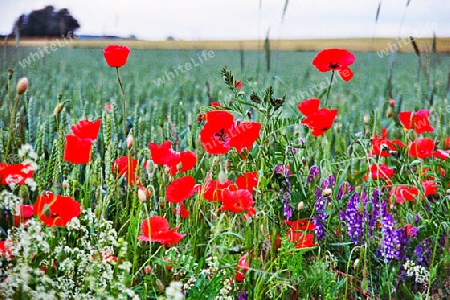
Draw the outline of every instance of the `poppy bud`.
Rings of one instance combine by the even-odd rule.
[[[331,195],[332,191],[330,188],[327,188],[323,190],[322,195],[323,197],[327,197]]]
[[[18,81],[16,88],[17,92],[17,94],[21,95],[25,93],[27,91],[28,87],[28,78],[24,77]]]
[[[389,118],[391,118],[393,114],[393,110],[392,107],[389,107],[386,113],[386,117]]]
[[[64,106],[64,101],[63,103],[59,103],[55,108],[53,114],[55,116],[59,115],[62,110]]]
[[[132,147],[134,143],[134,139],[132,135],[130,134],[129,134],[126,139],[126,146],[127,148],[131,148]]]
[[[138,193],[138,198],[140,202],[146,202],[147,200],[147,194],[144,190],[144,189],[139,188]]]
[[[146,169],[147,173],[149,176],[153,176],[155,172],[156,168],[155,165],[152,160],[147,160],[147,164]]]
[[[109,112],[112,110],[112,106],[109,102],[105,104],[105,109],[108,113]]]
[[[369,115],[367,114],[366,114],[363,116],[363,120],[364,124],[368,124],[370,119]]]
[[[299,211],[303,210],[304,206],[304,202],[302,201],[301,200],[298,204],[298,209]]]
[[[151,273],[151,267],[150,266],[146,266],[145,269],[145,273],[148,275],[152,274]]]
[[[14,73],[12,69],[9,69],[8,72],[8,80],[11,80],[12,78],[13,73]]]
[[[62,187],[63,185],[63,189],[67,189],[68,187],[68,180],[64,179],[66,180],[63,180]]]
[[[366,204],[366,207],[367,213],[371,214],[373,210],[373,205],[372,201],[369,200]]]
[[[220,183],[220,184],[224,184],[228,179],[228,177],[226,173],[221,170],[219,174],[218,179]]]
[[[65,103],[70,102],[72,101],[70,100],[66,100],[60,103],[58,103],[58,104],[55,108],[53,114],[55,116],[59,115],[62,110],[64,107]],[[61,98],[58,95],[58,102],[59,102]],[[58,94],[61,95],[62,97],[62,94]]]
[[[354,270],[355,269],[359,266],[360,261],[358,257],[357,259],[355,259],[353,266]]]
[[[392,107],[396,106],[395,105],[395,100],[394,99],[390,99],[389,101],[389,105]]]

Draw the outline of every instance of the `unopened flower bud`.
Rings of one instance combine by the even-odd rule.
[[[368,124],[369,122],[370,117],[368,116],[370,115],[366,114],[363,116],[363,120],[364,124]]]
[[[146,266],[145,269],[145,273],[148,275],[152,274],[151,273],[151,267],[150,266]]]
[[[28,87],[28,78],[24,77],[18,81],[16,88],[17,94],[21,95],[25,93],[27,91]]]
[[[323,190],[322,195],[323,197],[327,197],[331,195],[332,194],[332,190],[329,188],[327,188]]]
[[[8,72],[8,80],[11,80],[12,78],[13,73],[14,73],[12,69],[9,69]]]
[[[228,179],[228,177],[226,173],[225,172],[221,170],[219,174],[218,179],[220,184],[224,184]]]
[[[299,211],[303,210],[304,206],[304,202],[302,201],[301,200],[298,204],[298,209]]]
[[[139,187],[138,194],[138,198],[140,202],[146,202],[147,200],[147,194],[145,190],[146,189],[140,188]]]
[[[390,99],[389,101],[389,105],[392,107],[396,106],[395,105],[395,100],[394,99]]]
[[[155,165],[152,160],[147,160],[146,163],[147,164],[146,167],[147,174],[150,176],[153,176],[155,172],[156,168]]]
[[[354,269],[357,269],[359,265],[360,261],[358,257],[357,259],[355,259],[353,266]]]
[[[132,135],[130,134],[129,134],[126,139],[126,146],[127,148],[131,148],[132,147],[134,143],[134,139]]]
[[[389,107],[386,113],[386,117],[388,118],[392,117],[393,113],[393,111],[392,107]]]
[[[65,181],[64,179],[62,185],[64,190],[68,188],[68,180],[65,179]]]

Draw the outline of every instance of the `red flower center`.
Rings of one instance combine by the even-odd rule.
[[[329,67],[332,69],[338,69],[340,67],[339,63],[333,63],[335,62],[331,63],[330,62]]]

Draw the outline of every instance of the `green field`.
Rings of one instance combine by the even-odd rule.
[[[22,144],[30,144],[38,167],[33,176],[37,187],[1,185],[0,241],[7,239],[13,244],[12,257],[7,258],[0,253],[0,298],[31,299],[42,297],[89,299],[97,298],[180,299],[180,288],[187,299],[271,299],[441,299],[450,295],[450,189],[450,166],[447,160],[430,155],[418,158],[410,154],[412,142],[426,136],[435,142],[433,150],[448,150],[449,122],[450,57],[448,53],[398,53],[391,57],[374,52],[355,52],[356,60],[350,67],[355,76],[347,83],[336,74],[330,87],[331,72],[321,73],[311,63],[318,51],[271,51],[269,72],[264,51],[244,50],[154,50],[132,49],[125,66],[119,69],[127,107],[127,133],[123,131],[123,102],[115,69],[108,66],[100,48],[62,47],[41,56],[42,47],[0,47],[0,129],[0,160],[7,164],[19,164],[24,157],[17,154]],[[183,173],[205,188],[210,180],[235,180],[246,172],[257,172],[258,182],[252,197],[255,215],[223,209],[223,203],[210,201],[199,191],[183,202],[190,215],[185,219],[173,212],[181,205],[169,202],[167,188],[181,173],[171,176],[163,165],[143,165],[150,157],[149,142],[160,143],[171,140],[175,151],[192,151],[196,153],[196,167]],[[241,122],[261,122],[261,132],[253,146],[239,153],[233,148],[226,155],[209,155],[200,141],[200,132],[206,128],[204,114],[212,110],[211,102],[218,102]],[[30,218],[28,227],[13,225],[14,207],[7,202],[33,205],[45,191],[75,198],[83,209],[78,221],[67,226],[47,227],[35,216]],[[100,132],[93,144],[89,163],[78,165],[64,160],[65,136],[71,133],[71,127],[84,119],[102,121]],[[339,110],[331,128],[323,136],[313,137],[310,129],[299,124],[304,118],[296,107],[301,101],[320,96],[321,106]],[[137,241],[142,232],[141,223],[150,216],[163,216],[185,236],[178,244]],[[435,131],[422,134],[404,129],[398,118],[399,112],[429,110],[429,121]],[[137,177],[150,194],[143,202],[137,184],[127,184],[126,176],[118,176],[113,161],[122,156],[137,159]],[[292,212],[291,220],[320,218],[325,238],[320,238],[318,230],[302,229],[302,233],[291,231],[285,221],[286,197]],[[386,157],[372,155],[373,139],[380,136],[385,127],[391,141],[397,139],[406,144]],[[388,164],[396,171],[391,180],[374,179],[368,171],[370,165]],[[385,259],[387,238],[394,231],[403,236],[394,247],[399,253],[397,258]],[[417,194],[403,203],[392,195],[396,187],[417,187]],[[15,85],[21,76],[30,79],[27,93],[16,98]],[[224,67],[243,85],[240,91],[224,81]],[[362,218],[360,236],[355,238],[349,224],[358,217]],[[425,196],[424,179],[437,182],[437,192]],[[296,246],[300,233],[312,237],[312,247]],[[124,140],[130,130],[135,142],[128,148]],[[341,220],[357,199],[352,218]],[[11,117],[11,104],[18,98],[17,113]],[[418,230],[414,236],[406,229],[409,225]],[[418,268],[404,267],[407,259]],[[321,170],[316,177],[311,173],[316,166]],[[116,260],[105,260],[104,251]],[[64,107],[55,113],[55,108],[65,101]],[[41,214],[51,216],[50,207]],[[285,97],[281,108],[275,103]],[[376,220],[365,219],[374,214]],[[14,75],[8,80],[10,68]]]

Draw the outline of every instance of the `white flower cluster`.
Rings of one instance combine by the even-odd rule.
[[[101,218],[97,218],[91,211],[83,211],[79,218],[72,219],[65,228],[47,227],[38,220],[30,219],[25,227],[24,223],[10,232],[6,247],[12,251],[12,257],[0,257],[0,265],[5,268],[5,273],[0,275],[0,294],[8,298],[59,299],[139,299],[138,295],[125,284],[129,281],[129,274],[132,267],[131,263],[120,258],[127,248],[126,242],[118,242],[117,233],[114,229],[112,223]],[[118,252],[118,257],[113,256]]]
[[[429,272],[425,267],[416,265],[413,260],[409,260],[404,263],[403,267],[405,268],[407,276],[410,277],[415,277],[415,282],[418,283],[423,284],[427,284],[429,280]]]
[[[165,293],[168,300],[183,300],[184,298],[182,291],[183,284],[180,282],[171,282],[169,286],[166,289]]]
[[[21,212],[20,211],[18,212],[16,211],[18,206],[23,203],[23,200],[19,197],[5,190],[3,190],[0,194],[0,208],[4,210],[8,210],[12,212],[12,215],[16,215]]]
[[[234,290],[234,288],[233,279],[229,278],[225,278],[222,283],[222,286],[219,292],[219,295],[215,297],[215,299],[220,300],[233,300],[232,293]],[[225,270],[220,270],[221,275],[225,276],[226,274]]]

